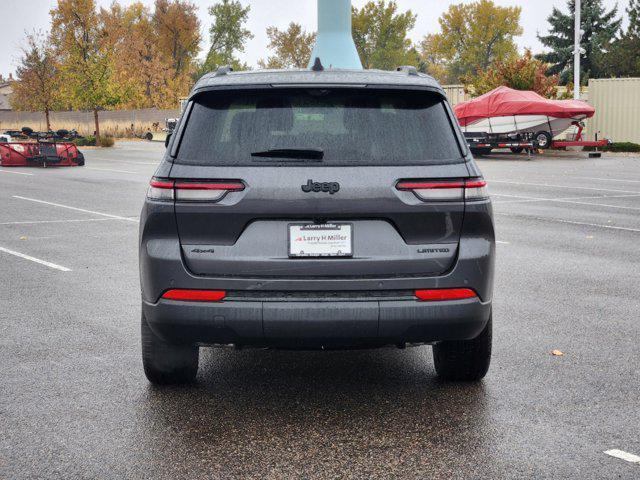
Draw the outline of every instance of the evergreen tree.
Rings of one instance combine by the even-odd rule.
[[[620,29],[621,19],[617,18],[617,6],[607,12],[602,5],[602,0],[582,0],[582,7],[581,28],[584,32],[581,45],[586,51],[581,60],[581,80],[586,83],[589,77],[597,77],[603,74],[600,67],[602,56],[606,55]],[[552,65],[549,71],[550,74],[560,74],[562,83],[566,84],[570,78],[573,70],[574,26],[575,0],[568,0],[567,3],[569,12],[565,14],[555,7],[548,19],[550,26],[548,35],[537,35],[542,44],[552,51],[537,55],[537,58]]]
[[[631,0],[626,10],[629,18],[629,25],[627,31],[619,38],[615,40],[608,55],[604,55],[601,60],[601,65],[604,75],[612,77],[636,77],[640,76],[640,0]]]

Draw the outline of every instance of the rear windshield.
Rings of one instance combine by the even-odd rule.
[[[199,165],[229,166],[290,165],[311,164],[315,166],[396,165],[417,165],[459,162],[462,156],[448,113],[440,96],[431,93],[341,89],[288,89],[284,90],[207,93],[196,99],[185,127],[175,163]]]

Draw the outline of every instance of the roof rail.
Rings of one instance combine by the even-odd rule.
[[[397,67],[396,71],[401,72],[406,72],[408,75],[413,76],[417,76],[419,75],[417,70],[416,67],[412,66],[401,66]]]
[[[220,66],[217,70],[214,76],[215,77],[223,76],[229,74],[227,73],[233,72],[233,68],[231,66],[227,65],[225,66]]]

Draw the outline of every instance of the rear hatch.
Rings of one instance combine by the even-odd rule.
[[[394,277],[444,274],[455,262],[464,212],[464,184],[469,175],[448,109],[438,93],[361,89],[282,89],[208,92],[191,101],[174,147],[175,160],[169,185],[175,189],[176,218],[185,265],[194,275],[222,277],[354,277]]]

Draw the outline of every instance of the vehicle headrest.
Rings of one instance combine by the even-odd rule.
[[[254,112],[250,111],[245,111],[243,112],[238,112],[235,114],[231,123],[230,130],[231,139],[237,143],[242,143],[246,141],[249,133],[253,128],[255,118],[254,116]]]
[[[286,97],[271,96],[260,100],[256,103],[257,125],[268,125],[271,131],[289,131],[293,127],[294,119],[293,109],[290,101]],[[266,110],[272,110],[267,113]]]
[[[380,108],[380,103],[378,99],[361,97],[357,97],[346,102],[345,107],[346,107],[344,120],[346,129],[362,133],[360,129],[367,128],[371,115],[367,115],[366,109],[376,109]]]

